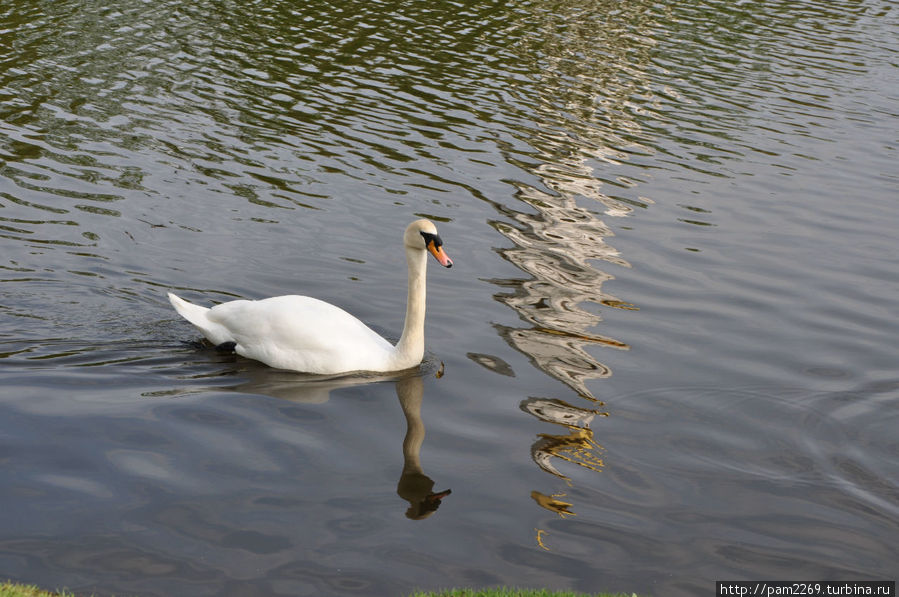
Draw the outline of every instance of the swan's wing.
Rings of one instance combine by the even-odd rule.
[[[320,300],[302,296],[283,296],[254,301],[238,300],[215,306],[209,312],[208,319],[226,328],[237,345],[235,349],[239,354],[258,360],[275,367],[322,373],[356,370],[378,370],[393,352],[393,346],[358,319],[340,308]]]

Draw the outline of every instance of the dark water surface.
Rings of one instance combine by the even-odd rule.
[[[661,595],[709,595],[723,579],[894,580],[899,574],[899,243],[899,6],[887,0],[724,1],[380,2],[11,0],[0,8],[0,576],[98,595],[405,595],[417,588],[506,584]],[[394,377],[323,380],[274,370],[192,345],[198,336],[165,302],[166,289],[202,303],[300,292],[336,302],[394,339],[402,328],[405,268],[400,239],[404,225],[419,215],[435,218],[456,268],[429,272],[428,357],[421,370]],[[451,488],[435,512],[426,497]]]

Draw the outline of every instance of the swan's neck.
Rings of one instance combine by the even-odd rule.
[[[395,350],[396,369],[405,369],[418,365],[422,360],[424,353],[424,328],[426,301],[426,276],[427,254],[424,250],[407,249],[406,254],[408,266],[408,290],[405,323],[401,338],[397,344]]]

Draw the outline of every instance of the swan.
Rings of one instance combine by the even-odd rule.
[[[390,372],[411,368],[421,363],[424,353],[424,328],[426,297],[425,280],[428,251],[444,268],[452,267],[453,262],[446,254],[434,223],[426,219],[420,219],[409,224],[404,233],[403,239],[408,267],[408,291],[405,321],[402,335],[395,346],[372,330],[364,323],[339,307],[311,297],[294,295],[280,296],[257,300],[234,300],[208,308],[193,304],[169,292],[168,297],[175,310],[184,318],[199,329],[212,344],[275,368],[318,374],[339,374],[351,372]]]

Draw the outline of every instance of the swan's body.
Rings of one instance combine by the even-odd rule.
[[[360,320],[338,307],[315,298],[294,295],[274,297],[256,301],[235,300],[209,308],[197,306],[169,292],[168,298],[179,314],[199,329],[208,340],[216,345],[232,345],[236,353],[276,368],[322,374],[333,374],[357,371],[385,372],[402,370],[420,364],[424,354],[425,278],[428,250],[444,267],[452,267],[452,262],[443,251],[442,242],[433,223],[427,220],[417,220],[407,227],[404,238],[408,267],[408,292],[406,318],[401,338],[396,347],[372,330]]]

